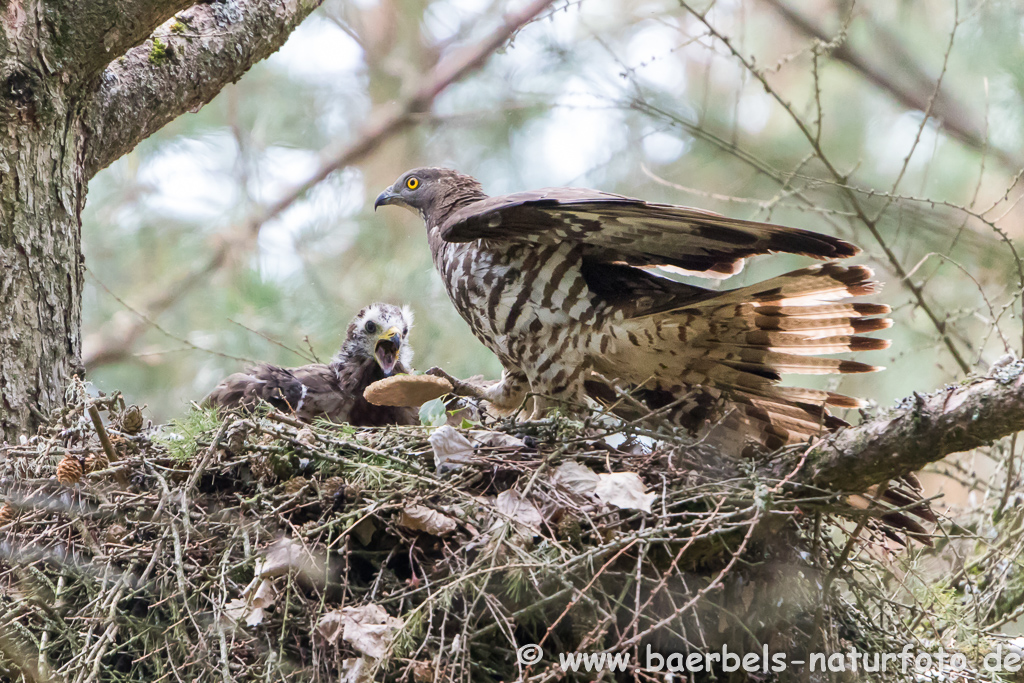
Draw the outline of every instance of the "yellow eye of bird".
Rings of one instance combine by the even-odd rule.
[[[409,177],[406,182],[406,187],[411,190],[415,190],[419,186],[420,182],[418,178],[414,177]]]

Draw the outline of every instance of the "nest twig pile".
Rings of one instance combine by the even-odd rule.
[[[762,479],[746,460],[727,458],[672,432],[595,417],[582,422],[556,416],[540,422],[360,430],[332,424],[304,425],[277,413],[220,416],[197,408],[182,421],[146,430],[118,397],[93,399],[77,384],[49,428],[0,455],[0,657],[0,677],[30,681],[156,681],[229,680],[360,681],[663,680],[667,670],[694,680],[788,679],[794,667],[772,671],[778,660],[730,671],[722,660],[685,660],[695,652],[782,653],[789,664],[817,652],[899,652],[908,643],[930,653],[950,642],[920,635],[946,616],[906,560],[921,549],[896,550],[867,531],[868,512],[849,507],[837,494]],[[564,658],[577,653],[619,655],[579,673],[566,671]],[[988,646],[958,635],[955,645],[976,660]],[[772,454],[794,471],[801,465],[800,448]],[[915,675],[913,670],[882,675],[896,681]],[[835,671],[809,675],[809,680],[832,680]]]

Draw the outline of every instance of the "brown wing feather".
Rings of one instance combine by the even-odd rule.
[[[321,417],[332,419],[345,419],[352,399],[340,389],[336,375],[328,365],[314,364],[289,369],[267,364],[261,364],[251,368],[245,373],[236,373],[223,380],[206,399],[207,404],[231,409],[238,408],[250,411],[263,401],[282,411],[292,413],[305,420]]]
[[[318,418],[324,418],[336,422],[349,422],[354,397],[341,387],[337,374],[331,366],[323,364],[309,364],[290,371],[306,390],[299,404],[293,404],[292,409],[300,419],[307,421]]]
[[[410,409],[373,406],[364,400],[362,392],[371,382],[384,377],[373,360],[365,362],[352,362],[341,368],[323,364],[311,364],[294,368],[283,368],[267,364],[257,365],[245,373],[235,373],[221,382],[206,399],[207,404],[226,408],[250,411],[263,401],[286,413],[292,413],[303,420],[326,419],[336,422],[347,422],[360,426],[408,425],[418,423],[417,412]],[[398,371],[406,371],[400,365]]]
[[[666,266],[707,277],[725,278],[742,270],[743,259],[755,255],[782,251],[825,260],[852,256],[861,251],[852,244],[830,236],[799,229],[731,218],[699,209],[655,203],[589,190],[570,188],[552,188],[485,199],[466,205],[449,216],[441,226],[441,237],[448,242],[465,242],[477,239],[538,243],[558,243],[574,241],[585,245],[584,259],[608,263],[620,262],[639,267]]]

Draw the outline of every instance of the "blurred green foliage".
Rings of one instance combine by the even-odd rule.
[[[886,287],[880,298],[895,308],[894,348],[863,359],[890,367],[886,373],[842,379],[843,391],[885,402],[962,375],[932,322],[897,275],[894,260],[921,285],[924,299],[970,366],[983,366],[1021,343],[1019,264],[994,227],[1014,241],[1022,235],[1016,162],[1024,142],[1024,40],[1019,2],[764,1],[734,0],[692,6],[728,43],[722,41],[684,4],[663,1],[597,0],[557,4],[473,74],[442,93],[431,110],[352,167],[336,172],[259,229],[256,241],[245,237],[250,220],[313,173],[325,148],[349,145],[381,109],[421,84],[438,61],[479,40],[495,27],[505,3],[476,0],[329,0],[280,50],[200,111],[180,118],[92,180],[83,227],[88,266],[84,350],[92,379],[101,390],[120,389],[161,421],[180,414],[247,359],[297,365],[313,350],[322,360],[336,351],[351,315],[375,299],[411,304],[418,317],[412,336],[418,369],[439,365],[456,375],[498,375],[499,365],[455,314],[432,267],[420,219],[395,210],[372,213],[372,198],[403,171],[418,165],[448,165],[477,176],[495,194],[549,185],[579,185],[838,234],[859,244]],[[737,286],[805,264],[805,258],[777,257],[758,260],[726,286]],[[961,117],[978,135],[976,141],[906,105],[908,93]],[[182,280],[227,240],[229,257],[185,288]],[[824,45],[785,19],[780,6],[799,12],[833,41]],[[888,78],[886,86],[850,65],[853,53]],[[817,139],[820,118],[820,150],[815,150],[793,116]],[[931,97],[941,76],[941,97]],[[829,164],[846,179],[838,184]]]

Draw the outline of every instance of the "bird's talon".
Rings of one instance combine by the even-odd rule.
[[[427,370],[425,374],[438,377],[446,380],[452,384],[453,388],[458,389],[464,385],[461,381],[453,377],[442,369],[435,366]]]
[[[450,380],[450,376],[442,369],[436,366],[434,366],[427,370],[423,373],[427,375],[435,376]]]
[[[425,374],[442,378],[448,381],[453,387],[452,393],[458,396],[476,398],[480,398],[480,393],[478,389],[467,383],[452,376],[440,368],[435,366],[426,371]]]

